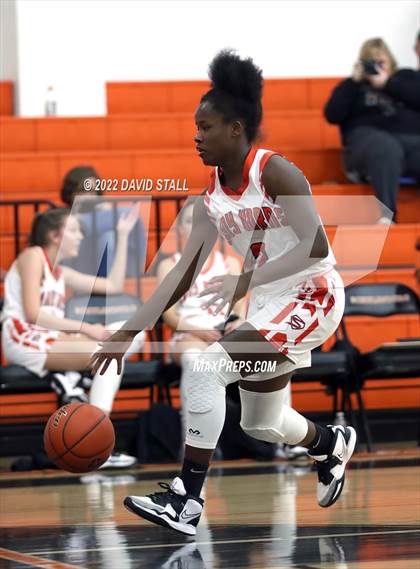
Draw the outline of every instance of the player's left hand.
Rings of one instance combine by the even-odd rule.
[[[248,289],[248,285],[242,275],[225,275],[213,277],[208,283],[205,290],[197,296],[202,297],[209,295],[214,295],[207,302],[202,305],[202,310],[207,310],[210,306],[214,306],[213,314],[218,314],[227,304],[229,307],[227,313],[229,313],[236,302],[245,296]]]

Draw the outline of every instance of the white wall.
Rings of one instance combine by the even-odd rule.
[[[17,0],[18,52],[19,60],[20,114],[28,116],[42,115],[47,85],[55,86],[59,115],[96,115],[105,113],[105,81],[110,80],[193,79],[206,77],[207,64],[219,49],[227,46],[237,48],[242,55],[251,55],[262,68],[266,77],[333,76],[349,74],[360,45],[368,37],[381,36],[388,42],[401,66],[416,66],[413,49],[414,39],[420,26],[420,2],[416,0],[379,1],[337,0],[264,1],[206,0],[191,1],[99,0]]]
[[[4,0],[0,2],[0,80],[9,80],[16,81],[18,76],[17,73],[18,66],[17,57],[17,36],[16,13],[16,5],[15,0]]]

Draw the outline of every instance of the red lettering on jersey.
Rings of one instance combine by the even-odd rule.
[[[49,291],[41,293],[41,305],[47,306],[56,307],[62,310],[65,308],[65,304],[64,297],[59,293],[55,291]]]
[[[252,210],[253,215],[255,222],[255,230],[259,229],[264,230],[267,228],[267,224],[265,220],[262,212],[260,208],[256,207],[255,206]]]
[[[233,239],[234,235],[230,230],[228,226],[224,215],[220,220],[219,230],[222,236],[231,244]]]
[[[281,207],[274,207],[273,210],[274,214],[279,222],[280,226],[288,226],[290,225],[287,219],[286,215],[284,211]]]
[[[253,207],[253,211],[255,219],[255,229],[263,229],[263,230],[267,229],[267,222],[264,216],[264,214],[263,210],[257,207]]]
[[[240,210],[239,211],[239,216],[242,223],[243,227],[246,231],[253,231],[255,226],[255,221],[253,218],[252,214],[252,210],[249,208],[245,208]]]
[[[274,213],[272,208],[265,206],[261,209],[263,211],[268,224],[269,229],[270,228],[279,228],[280,224]]]
[[[282,218],[284,215],[280,207],[272,209],[273,208],[266,206],[260,208],[256,207],[252,208],[245,208],[239,211],[239,217],[243,226],[246,231],[263,230],[270,228],[279,228],[282,224]]]
[[[237,223],[235,222],[234,217],[232,211],[229,211],[229,212],[225,214],[225,217],[227,224],[231,229],[233,234],[237,235],[241,233],[241,230]]]

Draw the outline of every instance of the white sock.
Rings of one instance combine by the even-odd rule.
[[[114,400],[120,386],[122,376],[124,372],[124,362],[128,356],[139,351],[144,342],[144,331],[135,336],[123,359],[122,366],[122,374],[117,374],[117,361],[113,360],[104,374],[100,376],[100,369],[94,376],[89,395],[89,403],[100,408],[108,414],[111,412]]]

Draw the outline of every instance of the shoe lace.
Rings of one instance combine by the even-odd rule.
[[[166,490],[163,492],[156,492],[150,495],[149,496],[151,500],[159,505],[168,501],[168,498],[172,502],[181,502],[184,496],[181,496],[172,490],[171,486],[167,483],[163,482],[158,482],[158,485]]]

